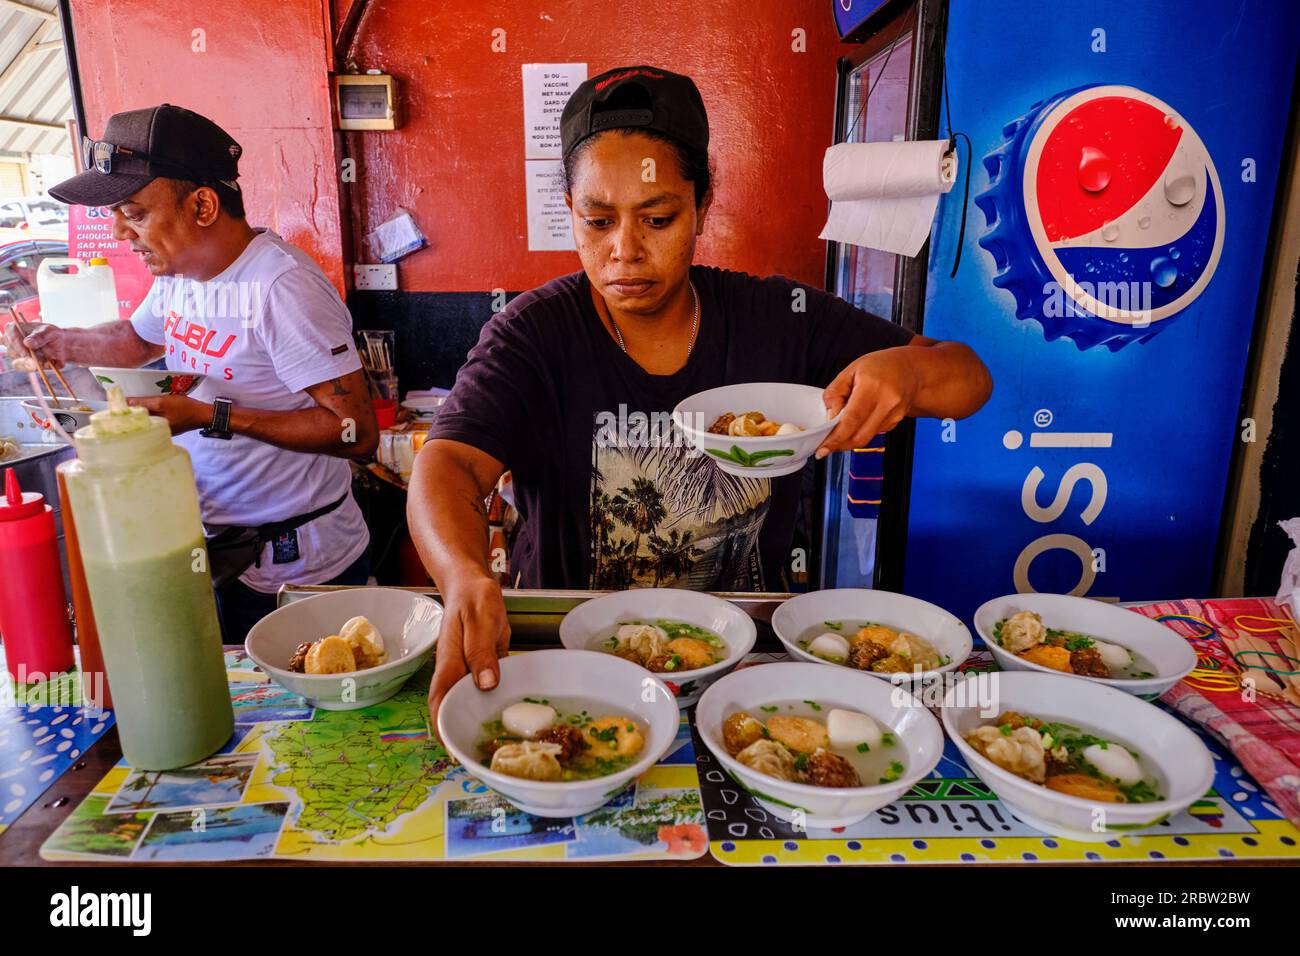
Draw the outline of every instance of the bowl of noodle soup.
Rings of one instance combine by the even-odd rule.
[[[445,748],[469,773],[523,811],[539,816],[565,818],[591,812],[617,796],[668,752],[676,740],[680,717],[675,697],[657,677],[638,665],[609,654],[580,650],[542,650],[512,655],[500,661],[500,681],[491,691],[479,691],[469,674],[454,685],[444,698],[438,712],[437,733]],[[524,776],[535,768],[523,765],[527,752],[507,767],[496,753],[488,754],[485,745],[510,721],[508,712],[520,707],[552,710],[560,726],[583,732],[599,746],[602,737],[614,738],[613,730],[627,729],[639,739],[634,753],[593,768],[584,761],[581,772],[541,780]],[[510,741],[516,751],[526,751],[536,734],[525,731]],[[550,764],[545,753],[537,754],[537,765]]]

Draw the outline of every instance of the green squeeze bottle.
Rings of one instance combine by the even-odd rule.
[[[166,770],[192,764],[214,754],[233,734],[233,712],[225,671],[217,613],[205,548],[196,487],[188,452],[172,443],[168,423],[141,408],[128,406],[117,386],[109,390],[109,409],[95,413],[73,438],[79,456],[59,466],[67,487],[108,680],[112,689],[121,748],[128,762],[140,770]]]

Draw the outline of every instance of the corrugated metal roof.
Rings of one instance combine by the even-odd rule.
[[[0,0],[0,151],[69,154],[70,144],[63,124],[73,116],[72,92],[68,79],[55,0]]]

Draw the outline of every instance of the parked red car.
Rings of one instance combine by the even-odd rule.
[[[31,322],[40,321],[40,315],[36,276],[41,261],[50,257],[66,257],[68,253],[68,243],[62,241],[39,239],[26,239],[0,243],[0,299],[6,299],[3,293],[8,292],[13,304],[24,321]],[[5,308],[0,314],[0,330],[13,319]]]

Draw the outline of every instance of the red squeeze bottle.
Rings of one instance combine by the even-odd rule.
[[[70,672],[74,663],[72,635],[60,562],[53,512],[39,493],[22,493],[16,474],[11,467],[5,474],[5,496],[0,502],[0,636],[3,640],[7,669],[14,680],[28,684],[48,680],[50,676]]]

